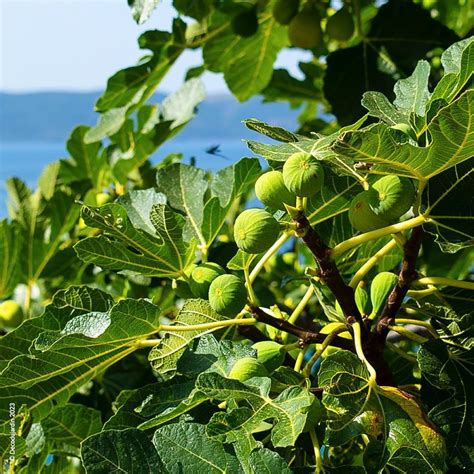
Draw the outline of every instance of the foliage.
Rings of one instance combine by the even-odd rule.
[[[472,85],[474,39],[468,33],[464,3],[436,1],[430,16],[429,3],[391,0],[380,6],[370,1],[344,2],[345,32],[328,34],[325,24],[337,13],[330,2],[300,1],[300,12],[311,7],[311,19],[319,18],[321,31],[310,62],[300,64],[303,80],[273,66],[278,53],[289,46],[288,33],[295,10],[279,22],[274,19],[275,0],[173,1],[178,14],[171,32],[149,30],[138,39],[141,48],[150,51],[139,63],[114,74],[96,105],[100,116],[96,127],[80,126],[73,130],[67,144],[70,157],[49,164],[32,191],[18,178],[8,179],[9,218],[0,221],[0,296],[23,322],[16,328],[3,312],[0,344],[1,458],[9,472],[302,472],[473,472],[472,428],[473,314],[473,123],[474,96]],[[151,156],[191,120],[205,94],[199,75],[205,71],[222,72],[231,91],[241,102],[259,93],[265,100],[281,100],[301,108],[300,128],[296,133],[249,118],[244,124],[262,137],[247,144],[256,157],[245,157],[217,172],[199,169],[173,154],[153,165]],[[147,101],[182,52],[202,47],[203,65],[188,72],[187,81],[159,105]],[[367,232],[358,232],[350,223],[349,210],[357,206],[360,193],[375,197],[364,201]],[[143,24],[160,4],[155,0],[128,0],[135,20]],[[255,245],[244,250],[233,229],[241,214]],[[298,192],[288,183],[288,160],[296,155],[298,159]],[[239,14],[258,19],[257,31],[244,31],[236,24]],[[265,207],[254,199],[255,182],[267,173],[256,189],[270,207],[242,214],[246,208]],[[225,295],[217,282],[232,279]],[[224,311],[215,311],[224,296]],[[208,269],[199,283],[199,269]],[[315,115],[322,109],[335,115]]]

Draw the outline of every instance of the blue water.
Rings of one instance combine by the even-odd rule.
[[[15,176],[25,181],[28,186],[34,188],[43,169],[48,163],[68,156],[64,143],[41,143],[30,142],[26,143],[0,143],[0,219],[7,215],[6,204],[6,198],[5,181],[8,177]],[[212,142],[208,140],[182,140],[178,138],[164,144],[152,157],[151,161],[156,163],[171,153],[183,153],[183,163],[189,163],[193,157],[197,166],[206,169],[215,170],[227,166],[244,156],[253,156],[241,140],[224,140]],[[205,150],[218,144],[221,156],[208,155]]]

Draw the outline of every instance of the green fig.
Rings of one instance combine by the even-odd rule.
[[[282,345],[274,341],[259,341],[251,347],[257,351],[257,361],[264,365],[268,372],[270,373],[280,367],[283,362],[285,358],[285,352],[282,348]]]
[[[325,30],[329,37],[338,41],[346,41],[350,39],[354,33],[354,22],[353,18],[351,14],[347,8],[343,7],[332,15],[327,21]]]
[[[0,322],[1,326],[12,328],[19,326],[23,322],[24,317],[23,311],[21,307],[16,301],[12,300],[7,300],[0,303]]]
[[[295,207],[296,200],[296,196],[289,191],[285,185],[283,178],[283,174],[279,171],[269,171],[260,176],[255,183],[255,192],[257,197],[262,203],[271,208],[285,210],[284,204],[288,204]]]
[[[95,196],[96,198],[96,202],[99,207],[111,201],[112,199],[112,197],[107,193],[99,193]]]
[[[190,286],[191,290],[195,296],[206,299],[208,296],[209,288],[213,280],[219,276],[225,274],[225,270],[221,266],[216,263],[210,262],[206,262],[195,267],[191,274]]]
[[[271,214],[263,209],[247,209],[240,214],[237,218],[234,225],[234,239],[239,249],[251,254],[257,254],[265,251],[274,243],[278,236],[280,231],[280,225]]]
[[[298,0],[276,0],[273,9],[273,16],[278,23],[282,25],[288,25],[293,18],[298,13],[300,1]]]
[[[394,175],[389,175],[381,178],[373,184],[373,189],[377,191],[379,203],[377,207],[377,214],[389,221],[395,221],[410,209],[415,199],[415,187],[410,179],[401,177]]]
[[[290,42],[293,46],[305,49],[312,49],[320,45],[322,41],[322,33],[319,14],[317,12],[314,8],[305,8],[295,16],[289,23],[288,32]]]
[[[372,307],[371,318],[377,316],[379,312],[383,307],[389,295],[398,281],[398,276],[392,273],[388,272],[382,272],[377,274],[372,281],[370,289],[370,296]]]
[[[241,279],[234,275],[228,274],[221,275],[214,279],[210,285],[208,297],[211,307],[218,313],[225,316],[236,316],[245,306],[247,299],[247,293],[245,285]]]
[[[228,378],[238,380],[244,382],[249,379],[255,377],[261,377],[268,376],[268,373],[263,364],[262,364],[255,359],[250,357],[244,357],[236,362],[229,373]]]
[[[283,179],[286,186],[290,191],[301,197],[310,197],[316,194],[322,187],[324,180],[324,169],[318,160],[310,154],[305,152],[297,152],[290,156],[284,164],[283,169]]]
[[[353,227],[362,232],[367,232],[390,225],[391,223],[389,220],[377,214],[376,210],[379,204],[378,192],[371,188],[370,189],[362,192],[353,198],[349,208],[349,219]]]

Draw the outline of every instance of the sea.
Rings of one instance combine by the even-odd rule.
[[[38,179],[44,167],[49,163],[69,156],[66,150],[65,143],[47,142],[5,142],[0,144],[0,218],[5,218],[7,214],[7,207],[6,203],[7,197],[5,186],[6,178],[14,176],[20,178],[31,188],[35,188]],[[152,163],[157,163],[171,153],[181,153],[183,157],[183,163],[195,162],[196,166],[208,170],[214,171],[227,166],[246,156],[253,156],[244,141],[237,139],[217,140],[182,139],[178,137],[163,144],[151,158]],[[209,154],[209,149],[218,147],[214,154]]]

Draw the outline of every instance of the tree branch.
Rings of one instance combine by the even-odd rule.
[[[297,226],[296,233],[305,243],[313,254],[319,266],[321,280],[326,284],[333,294],[338,302],[348,323],[359,322],[364,336],[365,336],[366,328],[359,310],[355,302],[354,289],[345,283],[332,257],[332,249],[324,243],[303,213],[300,213],[292,217]]]
[[[327,335],[313,332],[292,324],[286,320],[274,317],[264,311],[258,307],[252,307],[251,311],[254,318],[263,323],[288,333],[296,336],[301,340],[302,344],[321,343],[324,341]],[[337,336],[331,341],[331,345],[336,347],[354,352],[354,343],[350,340]]]

